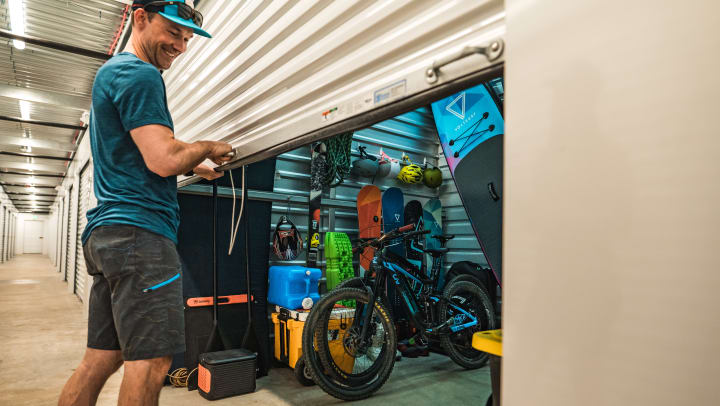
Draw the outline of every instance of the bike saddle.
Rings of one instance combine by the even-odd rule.
[[[433,249],[427,248],[429,249],[425,249],[422,251],[429,254],[434,258],[440,257],[449,251],[449,248],[439,248]]]
[[[440,241],[442,245],[443,244],[444,244],[455,237],[455,235],[433,235],[432,238],[434,238]]]

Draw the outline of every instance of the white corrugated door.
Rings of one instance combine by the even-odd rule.
[[[3,228],[3,232],[4,236],[3,241],[3,260],[8,262],[9,258],[9,254],[10,232],[9,234],[10,226],[9,228],[11,215],[10,210],[6,208],[5,221]]]
[[[67,215],[66,236],[65,259],[65,263],[64,280],[68,281],[69,271],[70,267],[72,263],[72,247],[75,245],[71,243],[74,241],[72,237],[72,220],[74,216],[75,209],[74,208],[76,205],[75,199],[73,193],[73,188],[71,185],[68,191],[69,199]]]
[[[5,241],[6,237],[5,228],[7,212],[7,208],[3,206],[2,211],[2,213],[0,225],[0,229],[2,233],[2,237],[0,239],[0,262],[4,263],[5,261]]]
[[[92,188],[92,165],[88,162],[81,171],[79,182],[79,189],[77,211],[77,224],[76,243],[75,247],[76,251],[75,268],[75,292],[82,301],[85,296],[85,289],[87,277],[86,265],[85,263],[81,238],[83,232],[87,223],[86,214],[90,205],[90,195]]]
[[[248,1],[201,2],[199,8],[205,14],[206,29],[215,36],[211,41],[197,36],[191,42],[188,50],[165,75],[169,107],[173,115],[177,139],[185,141],[204,139],[225,140],[237,148],[237,164],[261,160],[296,148],[312,140],[344,131],[357,129],[427,104],[421,97],[444,97],[457,91],[461,81],[476,80],[489,69],[501,66],[504,56],[505,13],[503,0],[449,0],[440,2],[433,0],[291,1]],[[390,105],[404,111],[390,111]]]

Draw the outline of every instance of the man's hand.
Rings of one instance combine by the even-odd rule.
[[[200,164],[192,170],[197,175],[207,180],[213,180],[222,177],[224,174],[224,172],[217,172],[212,168],[204,164]]]
[[[222,164],[228,161],[233,158],[229,155],[232,150],[232,146],[228,143],[217,141],[208,141],[211,142],[211,151],[206,157],[218,165]]]

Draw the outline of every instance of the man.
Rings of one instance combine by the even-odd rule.
[[[176,249],[179,212],[177,200],[176,176],[191,171],[209,180],[223,175],[200,163],[208,158],[218,164],[229,161],[230,145],[221,142],[201,141],[189,144],[174,139],[172,119],[168,110],[161,71],[169,68],[175,58],[186,50],[187,43],[194,34],[210,37],[201,27],[203,17],[193,9],[191,0],[170,2],[136,0],[132,6],[132,34],[127,48],[100,68],[93,84],[90,126],[91,145],[94,167],[94,189],[99,205],[88,212],[88,223],[82,238],[88,272],[95,279],[90,293],[87,348],[84,358],[64,387],[59,401],[59,405],[94,405],[106,380],[124,363],[125,368],[118,401],[118,405],[156,405],[173,354],[185,351],[180,260]]]

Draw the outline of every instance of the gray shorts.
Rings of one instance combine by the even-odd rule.
[[[181,263],[176,247],[170,239],[134,226],[112,225],[95,228],[83,248],[88,272],[94,279],[90,294],[87,347],[105,350],[121,350],[123,359],[128,361],[155,358],[171,355],[185,351]]]

